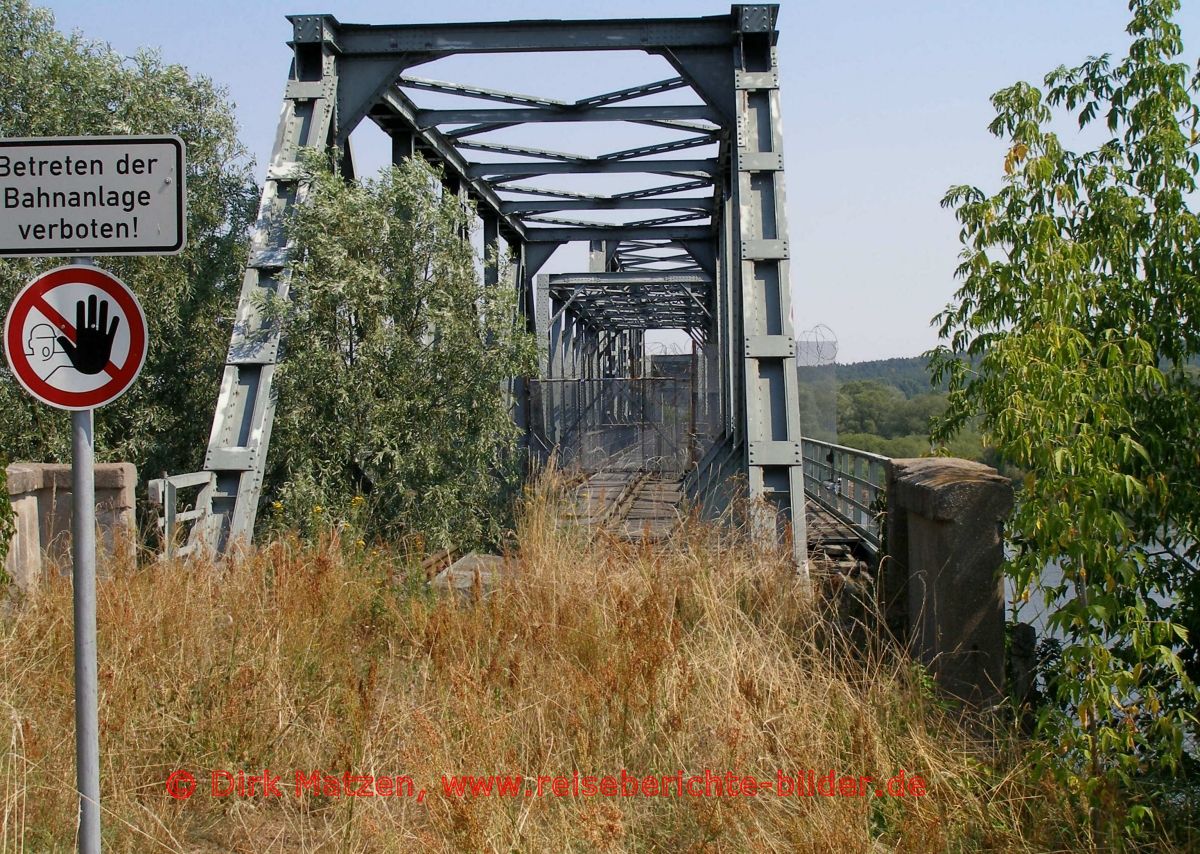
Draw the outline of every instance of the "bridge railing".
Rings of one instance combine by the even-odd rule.
[[[891,461],[888,457],[818,440],[804,438],[802,444],[806,495],[856,531],[871,549],[878,552],[881,545],[882,520],[880,513]]]

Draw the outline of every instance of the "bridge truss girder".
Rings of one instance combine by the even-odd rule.
[[[750,498],[767,509],[754,515],[761,532],[787,531],[797,564],[806,563],[803,476],[790,300],[774,5],[734,5],[729,15],[664,19],[428,24],[389,26],[342,24],[330,15],[292,16],[294,58],[253,237],[203,471],[167,480],[201,485],[189,547],[222,552],[253,535],[274,411],[272,384],[281,331],[259,312],[264,293],[287,297],[290,271],[284,221],[306,193],[297,168],[301,147],[337,147],[351,176],[350,132],[368,118],[391,137],[393,161],[421,155],[443,168],[446,188],[477,208],[486,246],[510,254],[527,328],[543,343],[543,376],[597,376],[636,368],[646,329],[683,328],[703,356],[706,398],[720,413],[721,436],[687,478],[688,493],[715,516],[728,509],[739,475]],[[524,52],[637,50],[666,59],[676,75],[568,101],[432,79],[409,70],[452,55]],[[494,134],[529,122],[554,127],[577,122],[626,122],[664,132],[664,140],[593,155],[506,143]],[[656,183],[621,192],[580,192],[537,183],[559,175],[640,175]],[[538,277],[539,270],[557,248],[572,241],[588,241],[592,259],[585,275]],[[515,419],[528,429],[531,412],[525,381],[513,385]],[[420,106],[419,92],[493,105]],[[562,215],[590,209],[616,213],[620,223]],[[696,103],[661,103],[669,92],[690,93]],[[484,275],[495,282],[498,269],[489,265]]]

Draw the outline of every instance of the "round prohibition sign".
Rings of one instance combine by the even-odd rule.
[[[14,375],[25,390],[43,403],[65,410],[90,410],[115,400],[131,386],[144,364],[148,344],[147,325],[143,312],[133,292],[115,276],[94,266],[71,265],[55,268],[36,277],[17,294],[5,320],[3,336],[5,356]]]

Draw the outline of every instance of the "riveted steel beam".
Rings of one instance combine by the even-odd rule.
[[[473,195],[500,216],[510,233],[519,238],[523,235],[524,227],[519,221],[506,215],[501,209],[501,201],[494,189],[485,182],[470,174],[470,164],[450,141],[433,129],[426,129],[420,132],[418,144],[432,151],[446,170],[454,177],[467,183]],[[381,95],[373,117],[384,130],[409,133],[417,131],[416,108],[397,88],[393,87]]]
[[[624,199],[644,198],[680,192],[712,186],[712,180],[696,180],[690,181],[614,194],[613,198]]]
[[[715,175],[718,169],[718,161],[714,158],[686,160],[614,160],[580,159],[563,162],[506,162],[472,163],[468,168],[468,174],[474,177],[497,177],[508,176],[514,178],[554,175],[594,173],[641,173],[675,175],[680,173],[709,176]]]
[[[736,336],[728,342],[733,359],[740,364],[739,432],[744,443],[748,491],[755,507],[754,522],[760,537],[775,538],[782,527],[790,532],[793,560],[807,569],[807,547],[803,469],[788,256],[781,127],[773,7],[736,7],[740,32],[734,74],[723,83],[723,91],[733,91],[737,118],[736,157],[731,159],[729,227],[724,252],[739,329],[729,330]]]
[[[671,272],[654,273],[591,272],[579,273],[549,274],[548,279],[551,286],[579,287],[586,286],[614,286],[627,287],[635,285],[668,285],[697,284],[708,285],[712,283],[712,277],[705,274],[687,274]]]
[[[396,85],[408,88],[424,90],[484,100],[489,100],[524,106],[557,108],[570,106],[572,102],[481,87],[405,75],[396,80]]]
[[[517,21],[398,25],[341,24],[331,15],[291,16],[299,42],[301,26],[314,19],[336,29],[336,50],[343,55],[367,55],[422,52],[438,55],[471,53],[621,50],[649,51],[685,47],[732,47],[734,36],[729,15],[700,18],[649,19],[643,20]]]
[[[691,197],[679,198],[630,198],[596,197],[552,200],[510,201],[501,201],[501,211],[505,213],[535,213],[565,210],[683,210],[712,212],[714,206],[712,198]]]
[[[583,155],[532,147],[483,141],[476,141],[468,140],[456,144],[459,149],[483,151],[524,156],[542,159],[572,162],[582,161],[588,159]]]
[[[237,310],[201,474],[204,484],[196,500],[196,517],[184,551],[222,554],[252,539],[275,411],[273,382],[280,344],[281,328],[262,307],[268,299],[288,299],[290,287],[290,249],[285,225],[295,205],[302,202],[308,189],[300,180],[299,160],[302,147],[325,148],[334,143],[338,68],[336,52],[322,19],[310,23],[318,37],[315,42],[296,48],[291,78],[287,83],[269,172],[263,186],[257,220],[253,227]],[[348,167],[353,162],[345,148],[338,160]]]
[[[470,108],[420,110],[417,115],[418,127],[425,128],[446,125],[484,123],[531,123],[637,121],[663,119],[713,119],[716,113],[704,105],[644,105],[621,107],[601,107],[561,110],[541,108]]]
[[[545,242],[562,243],[576,241],[595,241],[634,239],[660,239],[699,240],[711,237],[712,232],[710,226],[689,226],[633,227],[616,225],[573,228],[549,228],[531,227],[526,230],[525,240],[532,243]]]

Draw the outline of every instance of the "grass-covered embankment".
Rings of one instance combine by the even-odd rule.
[[[221,568],[202,563],[111,567],[99,590],[101,739],[105,841],[108,851],[671,851],[1071,850],[1085,846],[1075,813],[1051,787],[1033,783],[1016,753],[976,739],[935,704],[914,668],[892,652],[851,653],[780,562],[698,528],[669,551],[587,539],[555,525],[551,497],[538,493],[527,502],[517,531],[519,578],[482,601],[457,604],[428,595],[390,556],[333,536],[314,546],[279,539]],[[71,850],[75,812],[70,588],[61,578],[0,622],[0,827],[5,851]],[[763,779],[811,768],[885,779],[901,768],[925,778],[928,794],[919,798],[797,796],[456,798],[442,793],[444,774],[665,774],[733,771]],[[294,798],[290,785],[294,769],[411,776],[426,798]],[[283,774],[284,797],[213,798],[208,788],[211,770]],[[200,788],[186,801],[168,798],[163,782],[180,767],[197,775]]]

